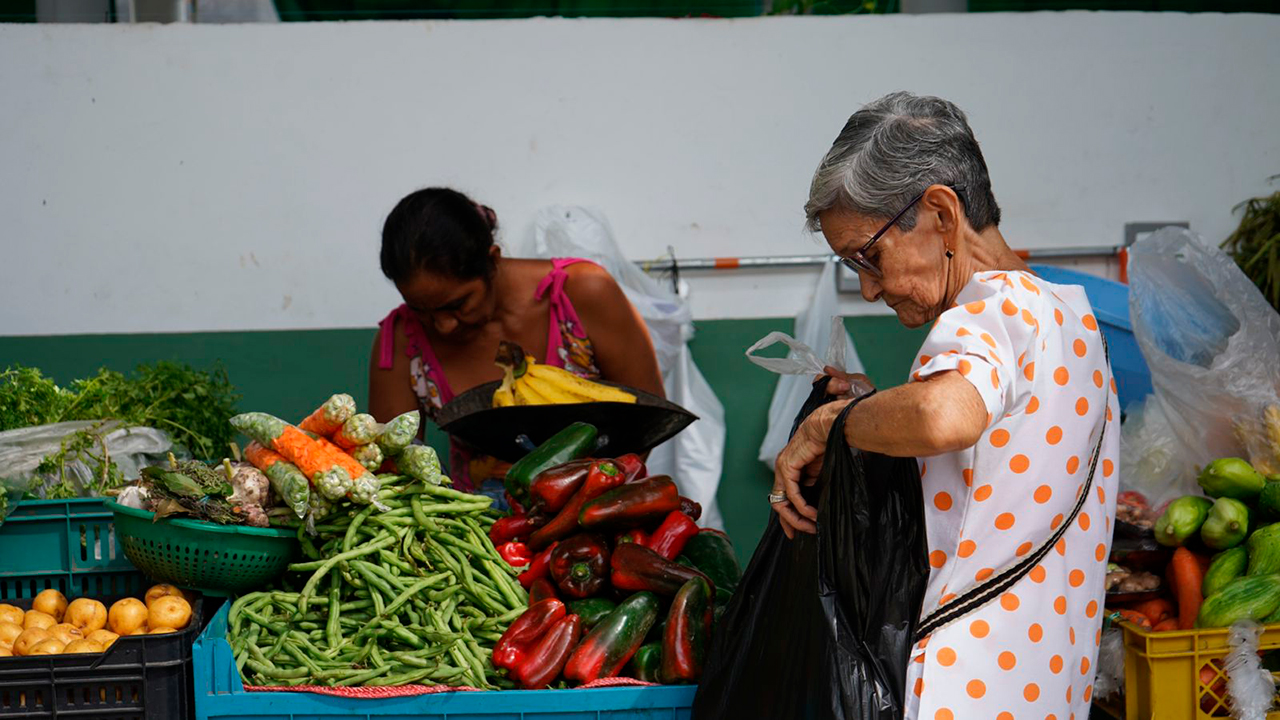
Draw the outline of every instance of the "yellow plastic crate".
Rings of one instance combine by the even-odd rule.
[[[1219,664],[1210,662],[1225,657],[1230,648],[1228,642],[1229,629],[1211,629],[1180,631],[1151,632],[1126,621],[1121,623],[1124,633],[1125,654],[1125,720],[1211,720],[1230,717],[1225,688],[1214,689],[1226,677]],[[1280,624],[1265,627],[1258,647],[1264,651],[1280,649]],[[1208,684],[1200,682],[1200,671],[1207,663],[1211,669],[1214,677]],[[1280,712],[1271,712],[1267,720],[1280,720]]]

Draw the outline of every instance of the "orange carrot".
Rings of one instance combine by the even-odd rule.
[[[350,395],[342,394],[335,394],[297,425],[301,430],[324,436],[331,435],[342,427],[343,423],[356,413],[356,405],[354,400]]]
[[[1201,586],[1203,575],[1200,563],[1195,554],[1183,547],[1179,547],[1174,551],[1169,581],[1177,599],[1179,614],[1179,629],[1193,629],[1202,601]]]
[[[340,465],[354,480],[369,471],[365,468],[348,453],[332,442],[324,438],[320,438],[315,441],[321,445],[333,460],[334,463]]]
[[[1178,630],[1178,619],[1175,617],[1170,617],[1153,626],[1154,631],[1160,632]]]
[[[1147,616],[1151,621],[1154,626],[1175,615],[1176,610],[1172,602],[1165,598],[1158,598],[1134,604],[1131,608]]]
[[[294,464],[310,478],[329,469],[334,463],[326,448],[292,425],[286,425],[281,433],[273,442],[274,449]]]
[[[1149,618],[1141,613],[1134,610],[1126,609],[1120,609],[1115,612],[1120,615],[1123,619],[1138,625],[1144,628],[1151,628],[1152,624]]]

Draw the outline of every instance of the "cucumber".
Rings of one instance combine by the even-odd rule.
[[[1249,528],[1249,509],[1243,502],[1229,497],[1221,497],[1214,503],[1201,527],[1201,538],[1208,547],[1217,550],[1223,550],[1237,546],[1246,539]]]
[[[1240,458],[1221,458],[1210,463],[1202,470],[1198,478],[1198,482],[1208,496],[1215,498],[1228,497],[1245,501],[1256,499],[1266,485],[1266,479],[1246,461]]]
[[[1204,577],[1202,584],[1202,596],[1206,598],[1215,594],[1230,581],[1245,574],[1248,564],[1248,552],[1245,546],[1238,546],[1219,553],[1215,555]]]
[[[1153,526],[1157,541],[1163,545],[1174,547],[1183,545],[1187,539],[1199,532],[1213,504],[1213,500],[1200,496],[1185,496],[1173,500]]]
[[[1280,481],[1274,481],[1269,479],[1258,497],[1258,507],[1263,516],[1273,521],[1280,520]]]
[[[1248,540],[1247,545],[1249,554],[1248,575],[1265,575],[1280,572],[1280,523],[1274,523],[1257,529]]]
[[[1240,577],[1229,582],[1215,594],[1205,599],[1200,609],[1196,622],[1197,628],[1209,628],[1228,627],[1241,619],[1262,620],[1272,615],[1280,605],[1280,574],[1270,574]]]

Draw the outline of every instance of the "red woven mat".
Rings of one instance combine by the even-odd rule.
[[[481,692],[478,688],[466,687],[455,687],[440,685],[409,685],[389,687],[347,687],[307,686],[245,686],[246,691],[255,692],[305,692],[342,697],[372,699],[380,699],[415,696],[459,691],[464,692]],[[579,689],[631,686],[651,686],[655,684],[628,678],[615,677],[602,679],[583,685]]]

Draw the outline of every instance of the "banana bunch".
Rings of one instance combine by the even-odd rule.
[[[504,378],[500,387],[494,392],[493,407],[505,407],[519,405],[570,404],[594,402],[612,402],[635,403],[637,399],[635,395],[613,387],[583,379],[561,368],[538,363],[517,345],[503,341],[495,363],[504,370]]]

